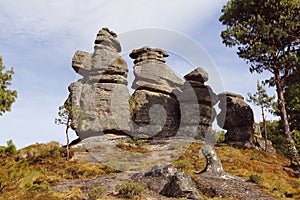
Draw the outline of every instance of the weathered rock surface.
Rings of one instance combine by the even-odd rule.
[[[134,61],[134,71],[135,79],[132,85],[132,89],[146,89],[152,91],[156,91],[164,93],[172,94],[174,89],[177,89],[181,87],[184,82],[178,77],[175,74],[165,63],[164,57],[169,56],[168,53],[161,49],[156,49],[148,47],[144,47],[136,50],[133,50],[130,56]]]
[[[77,82],[70,85],[69,88],[70,93],[69,98],[73,108],[79,110],[79,112],[73,112],[73,127],[81,139],[97,135],[101,135],[105,133],[110,133],[125,134],[131,130],[131,122],[129,108],[129,92],[127,86],[127,78],[128,68],[125,60],[120,57],[118,53],[121,51],[121,47],[116,34],[107,28],[103,28],[99,32],[95,41],[95,49],[92,54],[81,51],[77,51],[74,56],[72,61],[72,65],[75,71],[83,76],[83,78]]]
[[[154,166],[151,170],[145,173],[140,173],[133,176],[132,179],[145,185],[151,190],[155,191],[155,192],[168,197],[186,198],[191,199],[202,199],[194,185],[191,180],[190,176],[182,172],[177,172],[176,168],[174,168],[169,164],[165,164],[159,165]]]
[[[72,59],[72,66],[75,71],[84,77],[87,76],[92,67],[91,64],[92,54],[88,53],[89,52],[80,51],[76,51]]]
[[[183,77],[187,79],[182,88],[182,92],[179,97],[181,113],[181,121],[180,134],[184,135],[193,136],[193,137],[197,136],[208,141],[214,143],[215,137],[211,135],[212,131],[211,127],[216,115],[216,111],[213,107],[218,101],[218,96],[214,93],[210,87],[204,84],[208,79],[208,75],[206,71],[200,67],[197,68]]]
[[[218,95],[220,100],[219,107],[221,110],[220,114],[217,117],[217,121],[219,126],[227,130],[225,137],[225,143],[234,143],[242,146],[249,147],[254,147],[254,142],[253,129],[254,119],[253,112],[250,106],[245,102],[243,97],[240,95],[225,92]]]
[[[176,94],[184,82],[175,75],[173,71],[163,62],[165,62],[164,57],[169,56],[164,50],[147,47],[143,47],[143,48],[131,51],[130,57],[134,59],[134,69],[135,79],[131,88],[136,89],[131,98],[131,110],[132,118],[135,123],[134,128],[136,134],[146,134],[150,137],[167,137],[176,135],[180,122],[180,110],[179,103],[176,97]]]
[[[111,134],[103,134],[105,135],[90,137],[82,140],[78,143],[71,146],[71,149],[75,151],[75,153],[72,160],[77,161],[88,161],[94,163],[100,163],[115,169],[123,171],[149,170],[151,166],[159,164],[169,163],[180,157],[188,147],[193,140],[189,140],[186,138],[173,137],[152,139],[150,140],[140,139],[137,143],[130,136]]]
[[[208,73],[203,69],[203,68],[199,67],[197,68],[191,72],[184,76],[185,79],[189,81],[193,81],[198,82],[203,84],[208,81],[209,77]]]
[[[170,197],[172,197],[194,199],[202,199],[202,198],[198,193],[198,192],[193,183],[190,177],[190,176],[185,173],[181,172],[177,172],[176,174],[169,179],[168,183],[164,186],[163,190],[161,190],[159,194]]]

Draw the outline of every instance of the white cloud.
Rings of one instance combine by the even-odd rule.
[[[175,0],[171,1],[147,0],[133,1],[135,0],[118,0],[112,1],[100,0],[91,0],[87,1],[79,0],[38,0],[40,1],[32,0],[2,0],[0,3],[0,20],[1,28],[0,33],[1,39],[21,40],[32,39],[40,41],[44,41],[54,36],[59,32],[64,32],[64,36],[76,35],[82,38],[89,38],[97,32],[100,27],[107,26],[118,33],[144,27],[156,27],[174,29],[178,31],[186,31],[194,26],[198,26],[205,22],[208,17],[212,16],[213,13],[219,10],[224,1],[215,0],[209,1],[189,0],[191,1]]]

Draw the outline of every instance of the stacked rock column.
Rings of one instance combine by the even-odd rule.
[[[73,109],[79,109],[81,114],[74,112],[73,121],[75,123],[73,127],[81,139],[105,133],[114,133],[121,134],[125,132],[131,131],[131,124],[129,108],[129,92],[127,86],[127,78],[128,68],[125,60],[117,53],[121,51],[121,47],[116,34],[107,28],[103,28],[99,32],[95,41],[94,53],[89,53],[81,51],[77,51],[74,56],[72,62],[72,66],[77,73],[84,77],[77,82],[73,83],[69,86],[70,95],[69,96]]]
[[[182,94],[180,95],[181,109],[181,121],[180,134],[184,136],[193,137],[205,140],[208,142],[212,143],[215,141],[215,137],[212,133],[212,122],[215,120],[216,112],[213,106],[219,101],[217,96],[208,85],[205,85],[205,83],[208,79],[208,75],[206,71],[200,67],[196,68],[196,69],[184,76],[185,80],[186,80],[182,89]]]
[[[130,57],[134,59],[134,70],[135,78],[132,87],[135,91],[131,98],[131,110],[133,122],[135,123],[134,127],[135,133],[140,135],[142,134],[148,137],[167,137],[176,135],[180,124],[180,106],[175,94],[184,82],[174,74],[174,73],[165,63],[164,57],[168,57],[168,53],[161,49],[157,49],[146,47],[131,51]]]

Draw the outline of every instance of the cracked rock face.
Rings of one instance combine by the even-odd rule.
[[[212,124],[216,116],[216,112],[213,106],[218,102],[218,97],[208,85],[205,85],[205,83],[208,79],[208,74],[203,68],[199,67],[184,76],[185,82],[182,88],[182,92],[179,97],[180,101],[181,111],[181,127],[180,134],[184,135],[188,135],[193,137],[197,136],[202,139],[210,143],[215,143],[215,136],[211,134],[212,132]]]
[[[131,131],[131,122],[129,110],[129,92],[127,86],[127,77],[128,69],[127,64],[123,58],[117,53],[121,51],[121,47],[116,34],[107,28],[102,28],[96,36],[94,51],[93,53],[89,53],[82,51],[77,51],[74,55],[72,61],[72,68],[78,73],[84,77],[69,86],[70,95],[69,96],[70,102],[73,109],[79,111],[73,113],[73,127],[81,139],[102,134],[109,133],[126,134],[126,132]]]
[[[178,172],[176,168],[175,168],[170,164],[164,164],[160,165],[156,165],[146,173],[142,173],[136,174],[132,177],[132,179],[145,185],[151,190],[155,192],[168,197],[185,198],[191,199],[198,200],[202,199],[194,185],[189,175],[183,172]]]
[[[225,137],[225,143],[233,143],[250,148],[250,147],[254,147],[254,140],[253,131],[254,117],[253,112],[250,106],[245,102],[243,96],[232,93],[225,92],[218,95],[220,100],[219,108],[222,109],[220,113],[217,117],[217,121],[219,126],[227,130]]]

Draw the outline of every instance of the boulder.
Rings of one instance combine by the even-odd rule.
[[[232,143],[251,148],[254,147],[254,135],[253,131],[254,117],[253,112],[251,108],[244,100],[242,96],[237,94],[224,92],[218,95],[220,100],[219,107],[221,111],[217,118],[218,125],[222,128],[226,129],[227,131],[225,135],[225,143]]]
[[[191,178],[190,177],[190,176],[185,173],[181,172],[177,172],[175,175],[170,178],[168,182],[160,192],[159,194],[169,197],[184,198],[192,199],[196,200],[203,199],[199,194],[193,183]]]
[[[132,179],[144,185],[151,190],[162,195],[169,197],[183,198],[194,199],[202,199],[195,187],[189,175],[182,172],[178,172],[176,168],[175,168],[170,164],[160,164],[162,165],[157,165],[153,167],[147,172],[143,173],[139,173],[132,176]]]
[[[197,68],[191,72],[184,76],[185,80],[190,81],[188,82],[193,81],[204,84],[204,82],[208,81],[209,77],[208,74],[203,68],[199,67]]]
[[[135,78],[131,88],[135,89],[139,89],[139,88],[163,92],[164,93],[172,94],[174,89],[178,89],[182,86],[183,82],[180,78],[175,75],[175,74],[165,63],[164,57],[168,56],[167,52],[161,49],[156,49],[148,47],[144,47],[139,49],[131,51],[130,57],[134,59],[134,72]]]
[[[84,77],[86,77],[91,69],[92,68],[91,64],[92,54],[88,53],[89,52],[80,51],[76,51],[72,59],[72,66],[76,73],[77,73],[83,76]]]

